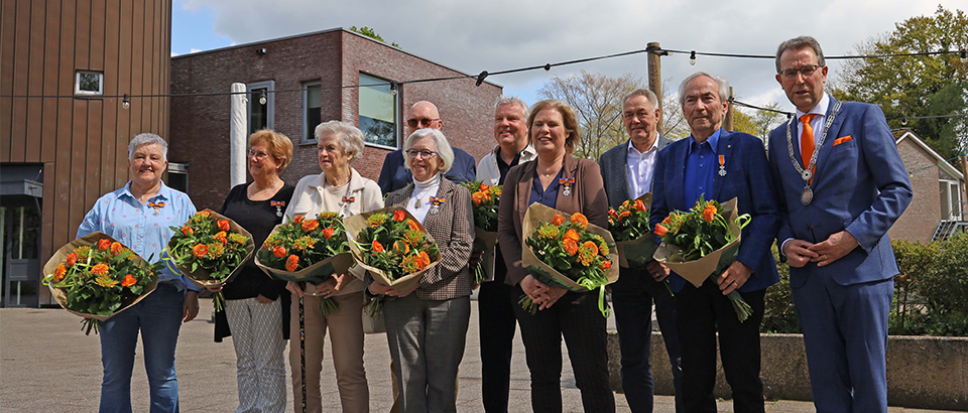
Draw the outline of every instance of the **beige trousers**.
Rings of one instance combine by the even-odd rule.
[[[339,306],[338,312],[323,317],[320,307],[321,298],[308,295],[304,296],[305,342],[307,412],[318,413],[322,411],[320,385],[321,365],[323,358],[323,349],[327,328],[329,329],[332,354],[342,406],[342,411],[346,413],[369,413],[369,395],[363,360],[364,348],[364,334],[361,320],[363,301],[362,297],[363,291],[334,297]],[[294,411],[301,412],[302,395],[301,384],[298,297],[294,296],[291,308],[290,361],[291,367],[294,399]]]

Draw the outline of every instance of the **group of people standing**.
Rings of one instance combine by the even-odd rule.
[[[323,343],[328,330],[343,412],[369,412],[369,395],[363,361],[363,301],[382,296],[394,386],[394,412],[456,412],[457,379],[471,312],[470,293],[476,288],[469,270],[481,260],[471,252],[474,236],[470,191],[456,183],[477,180],[504,187],[499,210],[495,279],[478,287],[483,405],[487,412],[507,412],[512,341],[519,325],[531,378],[532,409],[536,412],[560,412],[563,337],[586,412],[615,412],[615,401],[608,383],[606,322],[597,309],[597,294],[573,292],[537,281],[521,264],[522,221],[529,206],[536,202],[567,213],[583,213],[593,225],[608,228],[607,209],[652,192],[651,223],[655,226],[673,210],[686,210],[701,198],[724,202],[736,197],[738,213],[751,215],[735,262],[713,281],[696,288],[655,260],[642,270],[622,268],[617,282],[610,287],[620,342],[623,387],[632,412],[652,412],[653,386],[650,364],[653,302],[674,377],[677,412],[715,412],[716,339],[736,412],[764,412],[759,340],[766,288],[779,281],[771,246],[776,242],[791,268],[791,288],[802,324],[816,408],[826,412],[887,412],[886,365],[887,319],[897,268],[886,232],[910,202],[912,188],[881,110],[870,104],[837,101],[824,92],[827,70],[819,43],[808,36],[781,43],[776,55],[777,80],[797,110],[797,118],[771,132],[767,152],[761,138],[721,129],[729,103],[726,79],[701,72],[688,76],[679,87],[680,102],[691,136],[674,142],[658,134],[658,98],[648,90],[635,90],[622,100],[622,119],[630,139],[604,153],[598,162],[571,156],[580,138],[576,112],[564,102],[546,99],[529,107],[518,98],[502,97],[496,102],[493,125],[497,146],[476,165],[473,156],[448,144],[437,108],[425,100],[411,106],[407,122],[412,132],[399,149],[387,155],[378,183],[363,177],[351,166],[364,152],[364,134],[351,124],[334,120],[315,127],[320,174],[303,177],[294,187],[278,177],[292,158],[292,141],[278,132],[263,129],[249,138],[248,169],[253,181],[233,188],[219,211],[248,229],[258,246],[283,218],[333,211],[347,217],[389,206],[403,207],[422,223],[438,244],[441,259],[411,291],[396,290],[355,269],[314,286],[274,281],[248,262],[236,280],[225,285],[226,311],[216,324],[216,340],[231,333],[238,360],[239,412],[282,412],[286,406],[284,340],[289,336],[295,411],[321,411],[320,379]],[[143,336],[153,413],[179,411],[173,354],[181,320],[190,321],[198,312],[197,288],[164,268],[156,293],[102,324],[101,337],[104,372],[100,411],[130,411],[130,379],[138,330]],[[79,237],[99,230],[120,240],[141,256],[159,255],[171,234],[168,226],[184,222],[196,212],[188,196],[163,185],[167,146],[161,137],[142,133],[129,143],[130,184],[99,199],[78,230]],[[726,295],[736,290],[754,311],[746,321],[739,322]],[[340,310],[328,315],[314,310],[325,297],[337,300]],[[533,314],[516,304],[526,294],[540,309]],[[661,283],[668,278],[674,297]]]

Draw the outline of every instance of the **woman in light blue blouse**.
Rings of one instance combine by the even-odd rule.
[[[104,373],[101,392],[100,412],[131,412],[130,384],[139,329],[144,349],[145,367],[148,377],[152,412],[178,412],[178,385],[174,367],[175,348],[180,325],[193,319],[198,313],[198,287],[166,268],[160,272],[158,288],[142,301],[101,324],[100,335]],[[169,227],[182,225],[197,211],[187,195],[164,185],[160,179],[167,166],[167,143],[157,135],[145,133],[136,136],[130,143],[128,163],[132,180],[125,186],[101,197],[85,217],[78,230],[77,238],[99,231],[114,238],[150,262],[157,262],[173,232]]]

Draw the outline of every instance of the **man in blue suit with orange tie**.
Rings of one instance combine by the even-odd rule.
[[[855,102],[840,102],[823,92],[828,70],[819,43],[811,37],[798,37],[780,44],[776,56],[777,80],[797,110],[797,116],[771,132],[769,142],[770,163],[776,184],[781,221],[778,237],[783,255],[790,266],[790,284],[803,331],[814,402],[818,412],[887,412],[886,353],[889,312],[893,294],[893,276],[899,273],[887,231],[910,203],[912,190],[892,134],[879,106]]]
[[[764,412],[763,387],[760,378],[760,352],[759,329],[763,317],[765,289],[779,280],[771,248],[775,238],[779,220],[773,183],[762,140],[748,134],[726,131],[720,126],[728,108],[728,84],[725,79],[699,72],[686,78],[678,89],[682,111],[691,128],[691,136],[671,144],[657,154],[653,180],[653,200],[650,221],[653,228],[674,210],[687,211],[700,199],[726,201],[736,197],[738,214],[751,214],[751,221],[743,230],[736,260],[712,282],[708,280],[698,288],[674,273],[669,279],[675,295],[678,332],[681,350],[683,411],[716,413],[717,406],[713,391],[716,379],[716,350],[717,332],[723,368],[732,391],[734,412]],[[752,315],[740,323],[727,294],[737,290],[752,309]]]

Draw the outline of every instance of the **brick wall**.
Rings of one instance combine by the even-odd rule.
[[[176,94],[229,92],[233,82],[250,83],[273,80],[276,93],[274,97],[274,128],[290,137],[295,145],[293,159],[281,178],[294,184],[305,175],[319,173],[314,143],[302,144],[302,92],[281,92],[299,90],[304,82],[318,80],[322,89],[322,121],[340,119],[358,126],[358,88],[340,89],[340,85],[358,85],[360,72],[398,82],[416,79],[456,76],[460,73],[376,41],[342,30],[324,32],[180,56],[171,59],[171,93]],[[198,208],[219,208],[229,190],[229,132],[230,96],[175,97],[171,99],[170,161],[189,163],[189,194]],[[479,159],[494,145],[492,127],[493,103],[501,93],[501,87],[486,83],[479,87],[474,86],[474,79],[402,85],[399,92],[402,101],[399,118],[403,123],[410,105],[418,100],[430,100],[439,107],[444,124],[443,131],[453,145],[467,151]],[[353,165],[363,176],[376,180],[388,149],[366,146],[363,159]],[[265,55],[257,55],[256,49],[266,48]],[[404,127],[404,137],[411,131]]]
[[[927,153],[911,139],[904,139],[897,147],[907,171],[912,171],[927,167],[929,168],[916,172],[910,179],[913,190],[913,197],[911,203],[902,215],[889,230],[889,235],[892,240],[919,241],[923,244],[930,241],[940,220],[941,211],[939,189],[939,169],[929,167],[935,165],[937,160]]]

